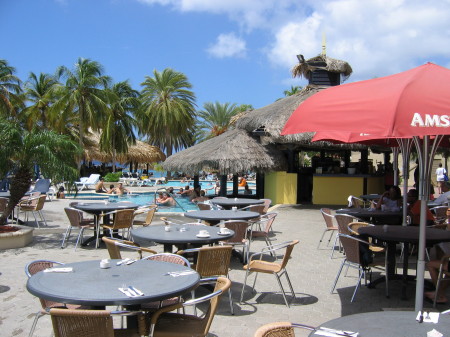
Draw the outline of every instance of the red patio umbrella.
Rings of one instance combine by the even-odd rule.
[[[426,202],[429,196],[429,184],[432,160],[443,135],[450,135],[450,70],[432,63],[428,63],[416,68],[394,75],[337,86],[322,91],[305,100],[294,112],[287,122],[282,132],[283,135],[305,132],[321,132],[322,137],[344,141],[360,135],[366,141],[372,139],[395,138],[399,139],[406,138],[406,142],[414,142],[419,156],[420,176],[420,189],[421,211],[419,253],[417,272],[418,277],[415,310],[423,310],[423,282],[425,267],[424,257],[425,243]]]

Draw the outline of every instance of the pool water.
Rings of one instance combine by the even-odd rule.
[[[155,193],[142,193],[140,194],[134,194],[119,196],[110,196],[109,198],[110,202],[114,202],[129,201],[139,205],[144,205],[153,204],[155,201]],[[188,198],[182,197],[175,198],[177,203],[176,206],[158,206],[158,212],[184,212],[192,210],[199,210],[195,203],[190,202]]]

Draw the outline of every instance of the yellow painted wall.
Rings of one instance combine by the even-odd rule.
[[[264,189],[265,193],[265,198],[271,199],[273,204],[297,204],[297,173],[275,172],[265,173],[265,185]]]
[[[313,176],[313,204],[342,205],[346,205],[349,195],[359,196],[363,194],[363,187],[364,179],[363,177],[337,176]]]
[[[367,194],[381,194],[383,193],[385,189],[384,182],[384,177],[371,177],[367,178]]]

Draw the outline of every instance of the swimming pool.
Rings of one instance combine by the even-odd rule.
[[[110,203],[111,202],[129,201],[139,205],[144,205],[153,204],[155,201],[155,192],[147,192],[149,193],[133,194],[118,196],[109,196]],[[184,212],[192,210],[198,210],[198,207],[193,203],[189,201],[189,198],[183,197],[177,197],[173,199],[177,202],[175,206],[158,206],[158,212]]]
[[[175,192],[177,192],[179,188],[185,188],[188,184],[192,189],[194,184],[193,181],[185,182],[180,181],[182,180],[171,180],[164,184],[158,185],[162,188],[167,187],[174,187]],[[211,180],[212,181],[203,180],[199,182],[201,189],[205,190],[205,191],[207,195],[211,195],[216,194],[214,188],[210,189],[207,189],[214,186],[216,182]],[[248,185],[250,189],[255,190],[257,185],[253,182],[248,182]],[[227,190],[232,190],[233,186],[233,182],[227,182]],[[239,192],[243,192],[244,191],[244,187],[239,187]]]

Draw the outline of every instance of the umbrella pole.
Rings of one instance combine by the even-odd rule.
[[[408,190],[409,170],[409,160],[411,151],[412,143],[412,139],[397,139],[402,156],[403,178],[403,206],[402,210],[403,212],[403,216],[402,225],[407,227],[407,194]],[[397,154],[398,157],[398,151]]]
[[[414,137],[414,139],[419,157],[420,177],[419,199],[421,203],[420,213],[419,244],[418,251],[417,274],[415,308],[415,312],[422,311],[423,307],[424,286],[425,268],[426,229],[427,213],[427,201],[429,200],[429,196],[432,162],[438,146],[443,136],[435,136],[433,144],[430,144],[430,136],[424,136],[421,147],[420,137]]]

